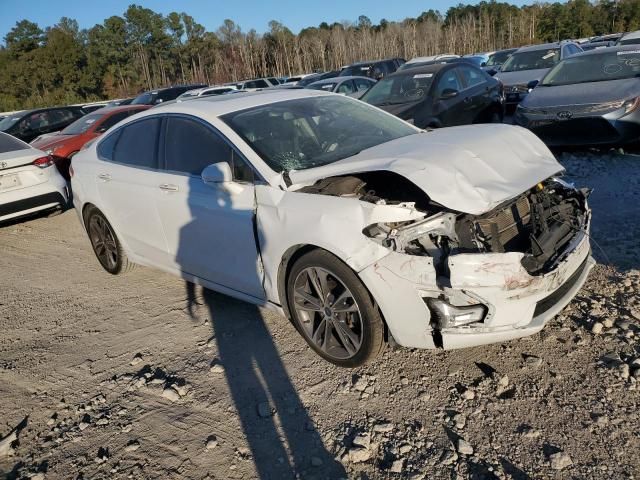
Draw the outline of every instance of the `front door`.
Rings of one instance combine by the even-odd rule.
[[[169,256],[174,268],[233,290],[261,299],[265,297],[254,226],[255,218],[255,190],[251,170],[223,138],[209,125],[198,119],[181,115],[168,115],[164,129],[164,163],[165,171],[161,189],[156,192],[156,203],[167,239]],[[205,184],[200,175],[205,166],[219,162],[227,162],[234,173],[233,181],[216,184]]]

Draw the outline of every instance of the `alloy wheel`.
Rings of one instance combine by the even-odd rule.
[[[342,360],[351,358],[359,352],[363,339],[363,324],[360,310],[351,291],[347,288],[343,281],[330,271],[319,267],[308,267],[300,271],[294,282],[293,302],[302,331],[312,343],[330,357]]]
[[[102,265],[107,269],[115,269],[118,261],[118,250],[114,234],[110,226],[104,218],[100,215],[93,215],[90,220],[89,225],[89,233],[92,245],[95,253]]]

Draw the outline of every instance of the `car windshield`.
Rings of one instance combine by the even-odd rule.
[[[509,50],[507,51],[500,51],[490,55],[486,63],[486,66],[496,66],[504,64],[514,51]]]
[[[60,132],[64,135],[76,135],[84,133],[97,121],[105,115],[102,113],[96,113],[84,116],[72,123]]]
[[[638,77],[640,76],[640,50],[624,50],[622,51],[603,51],[599,53],[569,57],[554,67],[545,77],[542,82],[543,86],[563,85],[624,79]]]
[[[153,104],[154,100],[157,96],[157,92],[151,93],[152,92],[148,92],[140,95],[134,99],[131,103],[133,105],[138,104],[145,105],[149,105]]]
[[[359,101],[336,95],[327,95],[289,100],[256,107],[228,114],[221,118],[252,147],[251,148],[276,172],[307,169],[329,164],[354,155],[365,149],[419,132],[402,121]]]
[[[0,131],[5,131],[9,129],[14,125],[20,120],[22,119],[24,115],[19,114],[21,115],[10,115],[0,121]]]
[[[640,44],[640,37],[636,37],[638,38],[633,38],[621,39],[618,43],[618,45],[633,45]]]
[[[557,64],[560,59],[560,52],[559,48],[552,48],[550,49],[546,49],[527,51],[512,54],[504,64],[501,69],[502,72],[511,72],[550,68]]]
[[[332,92],[337,84],[338,83],[332,82],[326,83],[322,82],[324,83],[314,83],[310,85],[307,86],[307,88]]]
[[[418,102],[425,98],[428,93],[433,81],[434,73],[412,73],[410,69],[402,73],[404,74],[395,75],[383,79],[374,85],[360,100],[378,106]]]

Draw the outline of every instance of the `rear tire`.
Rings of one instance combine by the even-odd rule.
[[[123,248],[112,227],[104,215],[98,210],[94,208],[86,215],[86,227],[93,250],[96,257],[104,269],[108,272],[114,275],[123,274],[129,272],[135,265],[129,261]]]
[[[374,359],[384,348],[384,323],[380,313],[362,282],[350,268],[329,252],[318,249],[301,256],[292,266],[287,281],[287,301],[294,325],[313,350],[324,359],[340,367],[353,368],[364,364]]]

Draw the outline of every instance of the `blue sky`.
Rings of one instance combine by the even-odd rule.
[[[259,32],[265,32],[269,20],[278,20],[296,32],[307,26],[316,26],[323,21],[330,23],[343,20],[356,21],[359,15],[367,15],[375,24],[382,18],[389,20],[400,20],[410,16],[414,17],[431,8],[445,12],[447,8],[458,3],[458,0],[403,0],[399,1],[381,0],[369,0],[362,2],[343,0],[225,0],[112,0],[0,0],[0,40],[14,26],[16,22],[25,18],[38,24],[41,28],[53,25],[64,15],[76,19],[82,28],[89,28],[112,15],[122,15],[129,5],[134,3],[164,14],[174,11],[183,11],[191,15],[212,32],[227,18],[234,20],[245,31],[255,28]],[[520,0],[516,0],[511,3],[519,4],[526,3]]]

